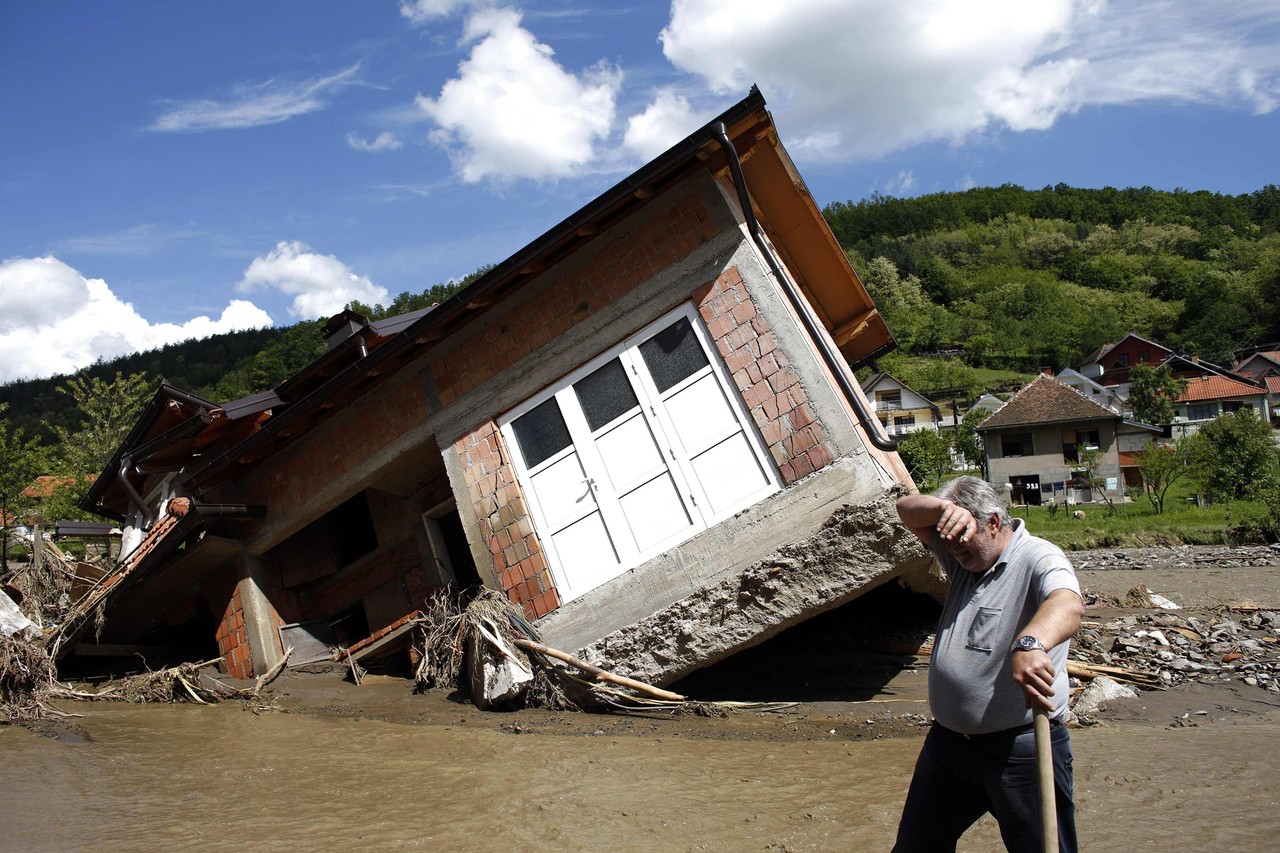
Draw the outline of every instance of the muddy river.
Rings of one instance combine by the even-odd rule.
[[[486,716],[436,697],[411,697],[423,707],[399,720],[316,712],[249,711],[231,702],[215,706],[80,706],[79,730],[55,739],[15,727],[0,729],[0,750],[7,779],[0,793],[0,847],[18,851],[116,850],[670,850],[675,851],[888,850],[922,731],[884,726],[884,736],[874,734],[887,712],[879,705],[797,708],[777,715],[738,714],[727,719],[657,720],[525,712]],[[1091,850],[1275,850],[1280,842],[1277,718],[1270,712],[1230,712],[1231,696],[1187,694],[1183,704],[1207,712],[1174,729],[1153,720],[1127,721],[1075,732],[1081,847]],[[962,841],[964,850],[1001,850],[995,825],[985,819]],[[385,691],[393,705],[404,684],[360,688]]]
[[[6,851],[279,850],[856,851],[888,850],[924,728],[924,670],[870,659],[871,689],[829,695],[810,691],[803,703],[774,714],[736,713],[726,718],[644,718],[543,712],[483,713],[439,695],[413,696],[404,680],[373,677],[358,688],[333,673],[283,676],[270,706],[253,709],[233,701],[214,706],[139,706],[63,703],[64,709],[81,715],[70,727],[39,733],[18,726],[0,727],[0,848]],[[1144,693],[1099,725],[1074,731],[1079,833],[1084,850],[1280,850],[1280,695],[1255,687],[1187,684],[1170,691]],[[995,824],[986,818],[961,841],[962,851],[1002,850]],[[1257,598],[1274,599],[1275,566],[1231,577],[1228,589],[1252,581]],[[1171,591],[1179,576],[1145,576]],[[814,670],[813,682],[831,683],[824,671]]]

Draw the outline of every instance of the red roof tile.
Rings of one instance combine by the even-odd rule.
[[[1188,380],[1187,390],[1179,397],[1177,402],[1192,402],[1210,400],[1228,399],[1260,395],[1265,393],[1264,389],[1222,376],[1205,376]]]
[[[1119,420],[1120,416],[1113,411],[1091,400],[1073,388],[1062,384],[1050,377],[1041,375],[1014,395],[1005,406],[982,422],[977,429],[984,429],[1047,423],[1058,423],[1087,420]]]

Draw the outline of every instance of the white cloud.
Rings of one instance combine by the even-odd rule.
[[[272,325],[271,317],[250,302],[233,299],[216,320],[203,315],[181,324],[147,322],[129,303],[121,301],[102,279],[88,279],[54,256],[35,258],[15,258],[0,263],[0,381],[49,376],[73,372],[96,361],[152,349],[175,342],[238,330]]]
[[[392,132],[384,132],[371,140],[366,140],[353,133],[349,133],[346,138],[348,145],[356,150],[368,152],[375,152],[400,149],[403,143]]]
[[[900,197],[909,196],[916,185],[916,179],[913,170],[901,170],[895,177],[885,181],[882,194]]]
[[[1271,0],[1245,0],[1230,4],[1201,4],[1170,0],[1106,3],[1101,0],[924,0],[912,3],[885,3],[880,0],[794,0],[786,5],[764,0],[674,0],[670,20],[660,36],[666,56],[677,68],[702,78],[717,94],[741,96],[753,82],[760,85],[797,151],[831,159],[870,158],[936,139],[957,142],[990,129],[1041,130],[1086,105],[1123,105],[1149,101],[1209,103],[1264,112],[1280,107],[1280,52],[1274,48],[1280,28],[1280,7]]]
[[[259,289],[271,289],[295,296],[288,312],[299,319],[311,319],[329,316],[342,310],[347,303],[357,300],[370,305],[388,302],[389,293],[386,289],[375,284],[367,276],[358,276],[334,256],[317,254],[299,241],[281,241],[264,257],[254,258],[236,287],[238,292],[249,292]]]
[[[1272,0],[1237,0],[1228,4],[1185,3],[1174,0],[1148,0],[1141,4],[1111,3],[1098,16],[1085,20],[1077,38],[1080,54],[1089,61],[1078,86],[1083,101],[1100,104],[1128,104],[1144,101],[1217,104],[1231,107],[1243,105],[1257,113],[1267,113],[1280,106],[1280,6]]]
[[[629,118],[623,142],[624,146],[646,160],[653,158],[686,136],[699,126],[698,116],[686,98],[669,89],[663,89],[657,93],[656,97],[643,113]]]
[[[437,19],[447,17],[459,10],[467,7],[484,4],[475,0],[402,0],[399,7],[401,15],[408,19],[412,25],[417,26],[425,24]]]
[[[298,82],[279,83],[273,80],[258,84],[237,86],[232,96],[224,101],[200,100],[178,103],[156,119],[149,129],[167,132],[195,132],[211,130],[244,128],[279,123],[298,116],[324,109],[333,90],[352,84],[360,65],[356,64],[331,75]]]
[[[476,182],[488,177],[497,179],[526,178],[538,179],[567,177],[588,166],[596,155],[595,144],[609,134],[614,118],[616,97],[621,84],[622,73],[602,63],[575,75],[556,63],[553,50],[520,26],[520,13],[507,9],[477,11],[467,22],[462,43],[474,43],[470,56],[459,65],[459,76],[446,82],[437,99],[418,95],[417,105],[437,126],[430,139],[449,150],[456,169],[465,182]]]

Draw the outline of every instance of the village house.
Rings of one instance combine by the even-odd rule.
[[[1130,332],[1116,343],[1105,345],[1085,358],[1079,372],[1084,377],[1095,381],[1101,385],[1113,390],[1120,401],[1128,401],[1129,373],[1132,367],[1140,364],[1155,367],[1174,354],[1171,349]]]
[[[1280,428],[1280,350],[1267,350],[1256,352],[1242,359],[1232,368],[1233,372],[1259,383],[1266,389],[1268,407],[1272,424]]]
[[[872,404],[873,411],[887,434],[891,436],[898,436],[914,430],[925,429],[938,430],[941,419],[940,409],[937,405],[888,373],[879,372],[871,375],[862,384],[862,390]]]
[[[1022,388],[1004,406],[976,427],[984,441],[989,482],[1007,491],[1012,504],[1037,505],[1048,503],[1084,503],[1103,499],[1082,463],[1082,450],[1101,452],[1095,476],[1112,500],[1123,499],[1123,486],[1139,482],[1134,454],[1161,433],[1157,427],[1125,422],[1119,414],[1049,376],[1041,375]]]
[[[1246,410],[1250,410],[1261,419],[1268,420],[1272,417],[1267,388],[1248,382],[1216,374],[1188,379],[1186,389],[1174,403],[1175,419],[1171,430],[1175,438],[1195,433],[1205,424],[1224,414]]]
[[[329,320],[327,354],[271,391],[220,405],[163,385],[83,504],[125,525],[125,557],[99,594],[105,617],[99,644],[183,646],[185,655],[220,656],[232,676],[260,674],[278,662],[285,650],[344,648],[369,659],[392,648],[407,620],[434,589],[484,584],[519,606],[549,644],[662,685],[895,578],[929,589],[929,560],[895,520],[893,498],[912,483],[849,369],[893,347],[893,339],[788,157],[759,92],[750,95],[438,306],[373,323],[348,310]],[[779,548],[814,537],[839,540],[819,555],[778,558]],[[63,654],[95,644],[79,626]]]
[[[1064,368],[1055,377],[1058,382],[1076,390],[1088,398],[1118,413],[1122,412],[1123,404],[1115,388],[1110,388],[1071,368]]]

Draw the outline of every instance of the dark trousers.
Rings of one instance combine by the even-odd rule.
[[[967,737],[934,724],[920,753],[901,818],[894,853],[954,853],[959,837],[986,812],[996,817],[1006,849],[1012,853],[1040,853],[1042,837],[1034,730]],[[1077,853],[1074,815],[1071,742],[1066,727],[1054,724],[1051,729],[1060,853]]]

